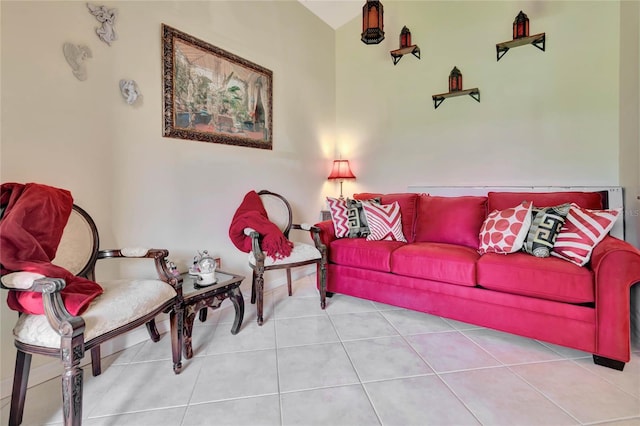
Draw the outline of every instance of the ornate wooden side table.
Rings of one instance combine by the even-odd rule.
[[[233,304],[235,311],[235,318],[230,332],[235,335],[240,329],[243,320],[244,312],[244,300],[240,289],[240,285],[244,279],[243,276],[221,271],[215,271],[217,281],[213,284],[204,286],[200,286],[196,283],[197,277],[184,273],[179,276],[182,282],[183,306],[183,329],[182,338],[185,358],[189,359],[193,357],[192,342],[192,331],[196,313],[199,313],[199,319],[205,322],[207,315],[207,307],[218,308],[225,298],[229,298]]]

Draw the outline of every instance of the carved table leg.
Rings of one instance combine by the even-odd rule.
[[[244,313],[244,300],[239,287],[234,287],[230,292],[230,299],[234,306],[236,312],[234,321],[233,325],[230,332],[234,335],[238,333],[242,324]]]
[[[195,319],[196,313],[196,307],[190,305],[185,308],[184,314],[183,333],[183,338],[184,352],[185,358],[190,359],[193,357],[192,340],[192,336],[193,324]]]
[[[207,318],[207,314],[208,310],[206,306],[205,308],[202,308],[199,312],[199,319],[201,322],[205,322]]]

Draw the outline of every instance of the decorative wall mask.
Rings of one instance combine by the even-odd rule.
[[[96,27],[96,32],[99,38],[110,46],[113,41],[117,39],[117,35],[113,26],[114,26],[117,15],[117,9],[108,9],[105,5],[98,6],[87,3],[87,6],[90,11],[102,25],[100,27]]]
[[[66,60],[71,67],[74,75],[78,80],[83,81],[87,79],[87,73],[85,64],[85,60],[92,57],[92,53],[88,46],[84,45],[76,45],[66,42],[63,46],[63,52]]]
[[[137,84],[134,80],[128,80],[122,79],[119,83],[120,90],[123,97],[126,100],[127,104],[131,105],[135,103],[141,94]]]

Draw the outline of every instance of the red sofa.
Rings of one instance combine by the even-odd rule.
[[[608,235],[593,250],[590,262],[582,267],[557,257],[538,258],[523,252],[508,254],[478,254],[480,228],[488,212],[512,207],[526,200],[540,207],[572,202],[589,209],[603,209],[603,196],[597,192],[518,193],[511,192],[490,192],[487,196],[439,197],[413,193],[383,194],[366,193],[353,195],[356,200],[380,197],[382,204],[399,203],[402,216],[403,233],[408,242],[386,241],[368,241],[364,238],[336,238],[332,220],[316,224],[321,228],[321,241],[327,249],[327,292],[343,294],[406,308],[478,325],[592,353],[594,363],[621,370],[630,358],[630,287],[640,281],[640,251],[624,241]]]

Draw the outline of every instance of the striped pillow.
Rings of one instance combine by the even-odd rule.
[[[398,202],[393,202],[392,204],[382,205],[374,204],[364,200],[362,203],[368,225],[370,229],[370,234],[366,237],[367,241],[391,240],[396,241],[407,242],[402,231],[402,222],[400,208]]]
[[[335,235],[338,238],[342,238],[348,236],[349,232],[349,225],[348,210],[346,200],[328,197],[326,199],[331,214]]]
[[[594,248],[608,233],[615,223],[617,218],[621,212],[621,209],[607,210],[591,210],[579,207],[576,203],[572,203],[564,225],[557,237],[555,244],[551,253],[552,255],[569,261],[579,266],[583,266],[590,260],[591,254]]]

